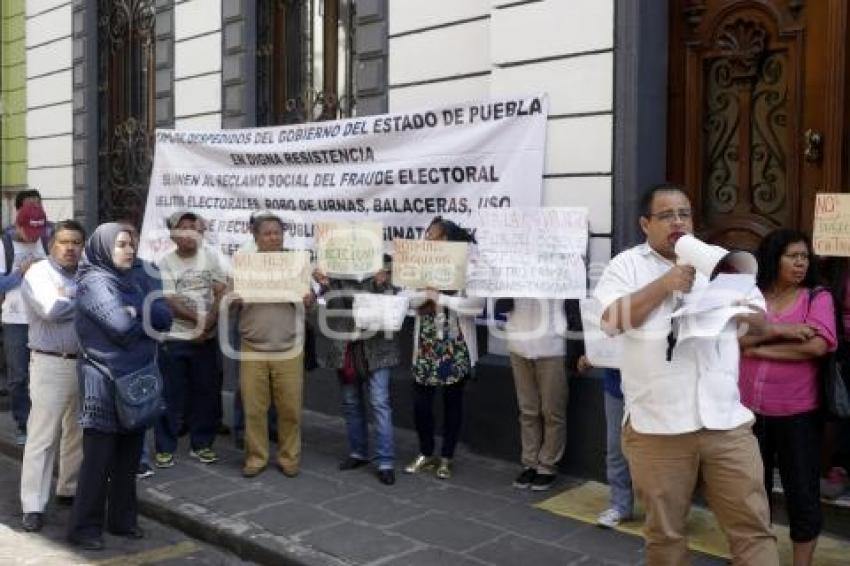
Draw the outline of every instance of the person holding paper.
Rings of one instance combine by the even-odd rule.
[[[317,360],[320,367],[336,370],[340,381],[343,413],[345,419],[350,453],[339,465],[341,471],[356,469],[369,463],[368,434],[368,418],[363,388],[367,388],[374,426],[374,457],[378,479],[383,485],[395,484],[395,457],[390,386],[392,369],[401,363],[397,333],[376,332],[366,338],[361,338],[355,324],[352,307],[354,293],[394,294],[395,290],[390,283],[388,270],[383,269],[372,277],[359,281],[331,278],[318,271],[313,274],[320,287],[319,296],[325,297],[325,308],[319,310],[321,324],[340,336],[333,339],[320,332],[317,339],[326,342],[325,348],[317,348]]]
[[[412,294],[409,305],[416,310],[413,361],[414,391],[414,419],[419,441],[419,455],[404,469],[407,474],[436,468],[436,478],[447,479],[451,477],[451,466],[462,423],[464,384],[471,376],[478,357],[475,318],[483,312],[485,300],[430,289]],[[426,229],[425,240],[463,242],[474,242],[472,235],[454,222],[436,217]],[[441,458],[435,458],[433,403],[437,390],[442,391],[444,420]]]
[[[792,229],[778,229],[765,236],[758,249],[759,270],[757,282],[766,299],[770,331],[759,337],[741,337],[743,356],[741,362],[740,388],[743,403],[756,414],[755,433],[758,439],[764,466],[765,490],[772,492],[774,467],[778,467],[786,500],[795,566],[811,565],[822,522],[820,499],[820,453],[822,437],[822,417],[820,412],[818,373],[820,359],[837,346],[833,298],[829,289],[817,287],[818,278],[810,239],[804,234]]]
[[[269,459],[268,412],[273,399],[277,412],[278,449],[276,458],[279,469],[287,477],[295,477],[299,474],[301,446],[301,419],[303,396],[304,319],[294,302],[250,302],[242,300],[239,316],[239,333],[241,338],[240,385],[245,415],[245,457],[242,473],[244,477],[255,477],[265,469]],[[283,252],[284,222],[276,215],[269,213],[256,217],[252,230],[258,253]],[[305,308],[310,308],[316,298],[309,292],[302,300]]]
[[[506,329],[518,406],[522,448],[521,457],[522,470],[513,483],[515,488],[542,491],[550,489],[557,477],[557,465],[563,455],[566,443],[566,411],[568,388],[565,358],[567,351],[565,336],[567,329],[567,301],[560,299],[542,299],[518,298],[498,300],[495,307],[497,314],[505,313],[508,318]]]
[[[609,506],[598,515],[596,525],[602,528],[614,528],[624,521],[632,520],[634,509],[634,496],[630,471],[627,460],[623,453],[621,438],[624,409],[624,397],[622,391],[620,370],[615,368],[601,368],[603,372],[603,379],[606,431],[606,477],[609,487]],[[593,368],[587,356],[582,356],[578,361],[578,372],[586,372]]]
[[[688,563],[688,551],[685,524],[693,493],[700,479],[705,498],[727,536],[734,564],[777,565],[778,559],[776,541],[770,527],[769,509],[757,442],[752,433],[753,414],[741,404],[738,389],[739,350],[735,318],[716,336],[694,338],[670,345],[671,316],[682,294],[708,286],[707,277],[690,266],[677,264],[674,246],[679,236],[693,232],[691,202],[682,187],[666,184],[652,187],[642,199],[640,223],[647,242],[623,251],[610,261],[593,293],[604,309],[600,324],[610,335],[623,333],[622,385],[625,401],[625,421],[622,436],[636,494],[646,510],[644,529],[647,563],[652,565]],[[763,313],[765,300],[755,286],[744,302]],[[756,313],[746,318],[755,332],[764,327],[763,314]]]

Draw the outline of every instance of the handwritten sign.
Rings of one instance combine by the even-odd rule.
[[[247,302],[288,302],[299,301],[310,291],[311,264],[309,251],[299,250],[270,253],[241,253],[233,255],[233,268],[234,290]]]
[[[582,298],[586,296],[586,268],[583,260],[588,244],[588,212],[586,208],[568,207],[550,207],[546,208],[516,208],[481,211],[476,234],[478,241],[477,255],[471,259],[467,277],[467,291],[469,295],[483,297],[545,298]]]
[[[429,287],[441,290],[462,290],[465,286],[465,280],[468,246],[466,242],[456,242],[397,239],[393,242],[394,254],[392,280],[394,285],[407,288],[421,289]]]
[[[380,270],[383,265],[383,225],[377,222],[339,222],[337,223],[316,223],[314,239],[316,249],[318,269],[331,278],[362,280]]]
[[[822,256],[835,256],[850,257],[850,194],[828,193],[817,193],[815,203],[813,237],[813,247],[816,254]]]
[[[613,337],[606,334],[601,328],[600,324],[602,312],[601,306],[595,298],[581,299],[579,305],[581,313],[586,356],[593,367],[602,367],[619,369],[622,362],[623,339],[622,335]]]

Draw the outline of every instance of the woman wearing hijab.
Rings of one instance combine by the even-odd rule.
[[[98,227],[87,242],[77,275],[78,294],[75,326],[83,355],[78,366],[81,396],[81,425],[83,429],[83,457],[68,537],[71,542],[87,550],[103,549],[102,535],[105,517],[107,530],[114,535],[140,539],[144,535],[137,525],[137,504],[135,478],[144,436],[144,428],[126,431],[118,422],[112,384],[105,370],[114,375],[122,375],[141,369],[156,358],[156,341],[145,333],[145,322],[161,333],[171,326],[171,314],[162,297],[152,302],[148,320],[143,321],[145,293],[132,273],[136,250],[128,226],[116,223],[107,223]]]

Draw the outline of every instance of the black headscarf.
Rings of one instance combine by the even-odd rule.
[[[120,233],[125,232],[130,232],[126,225],[117,223],[106,223],[99,226],[87,240],[78,270],[78,278],[88,275],[96,275],[105,277],[114,282],[124,291],[131,291],[134,285],[130,269],[122,270],[117,268],[112,259],[115,243]]]

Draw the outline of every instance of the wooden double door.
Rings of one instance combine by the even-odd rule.
[[[795,227],[810,233],[815,192],[845,192],[847,164],[845,135],[847,131],[846,86],[848,0],[669,0],[668,177],[690,190],[701,237],[728,247],[754,249],[765,234],[778,227]]]

